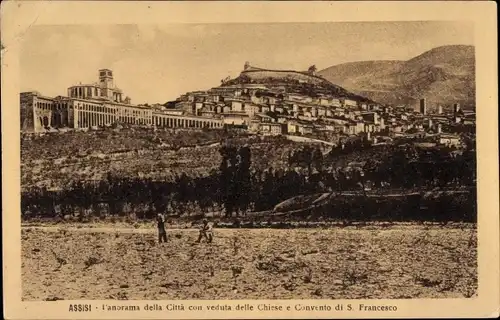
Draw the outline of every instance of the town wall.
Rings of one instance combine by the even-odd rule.
[[[328,83],[328,81],[320,77],[315,76],[295,71],[266,70],[248,70],[243,72],[240,74],[247,76],[251,79],[256,81],[268,78],[277,78],[290,79],[307,82],[315,84]]]

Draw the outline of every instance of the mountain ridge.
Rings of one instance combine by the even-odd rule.
[[[406,61],[400,60],[381,60],[350,62],[332,66],[317,72],[324,78],[350,91],[384,104],[416,104],[419,99],[425,97],[432,107],[439,105],[447,106],[456,103],[460,103],[467,107],[473,107],[475,100],[475,61],[474,46],[466,45],[448,45],[434,48],[427,51]]]

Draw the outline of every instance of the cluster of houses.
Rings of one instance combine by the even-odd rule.
[[[461,142],[458,135],[443,132],[443,130],[451,125],[475,125],[475,113],[461,110],[457,103],[452,112],[443,113],[443,107],[438,107],[436,112],[428,114],[425,99],[420,100],[420,110],[404,106],[385,106],[374,103],[368,103],[330,95],[317,95],[313,97],[293,92],[286,92],[286,88],[270,88],[261,84],[238,84],[217,87],[206,91],[195,91],[184,94],[176,100],[165,105],[153,105],[152,107],[160,112],[172,115],[219,119],[224,125],[242,128],[251,133],[266,135],[313,135],[318,132],[323,132],[346,136],[363,135],[374,143],[383,143],[389,137],[413,136],[418,137],[432,137],[438,144],[459,146]]]
[[[239,126],[244,127],[251,132],[265,134],[309,134],[316,130],[327,130],[340,133],[353,134],[364,132],[378,132],[384,129],[384,120],[378,116],[379,105],[360,104],[354,100],[329,96],[310,97],[296,93],[289,93],[271,90],[262,85],[245,84],[241,85],[223,86],[204,91],[189,92],[183,95],[176,101],[170,104],[170,108],[163,105],[155,105],[151,106],[169,114],[188,115],[221,119],[225,125]]]

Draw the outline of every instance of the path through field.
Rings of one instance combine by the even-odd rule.
[[[92,228],[26,227],[22,229],[22,279],[24,300],[85,299],[165,299],[282,299],[425,298],[472,297],[477,287],[476,262],[476,230],[471,228],[447,228],[415,226],[399,226],[381,229],[380,227],[307,229],[216,229],[214,244],[194,244],[198,234],[196,229],[168,229],[169,243],[159,246],[156,242],[155,228],[119,229],[110,227]]]

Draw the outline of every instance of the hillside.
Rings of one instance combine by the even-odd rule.
[[[404,63],[404,61],[390,60],[385,61],[381,60],[382,61],[366,61],[345,63],[328,68],[319,72],[323,77],[334,83],[339,83],[346,87],[354,87],[366,84],[371,78],[376,77],[381,78],[391,73],[399,70]]]
[[[373,102],[371,99],[345,89],[320,76],[311,75],[303,72],[280,70],[271,70],[252,68],[252,70],[245,70],[237,77],[222,84],[222,86],[229,86],[249,84],[257,84],[262,85],[270,89],[276,89],[283,90],[288,93],[298,93],[310,96],[315,96],[319,94],[333,95],[340,98],[346,98],[369,103]]]
[[[396,104],[407,103],[412,104],[422,97],[427,98],[431,108],[437,104],[450,105],[456,102],[466,105],[474,105],[475,97],[475,55],[473,46],[459,45],[452,45],[434,48],[407,61],[368,61],[354,62],[337,65],[327,68],[318,73],[326,79],[338,84],[348,90],[382,103]]]
[[[217,169],[221,161],[219,150],[221,141],[231,142],[238,145],[248,144],[252,153],[252,167],[256,170],[264,170],[271,167],[283,169],[288,166],[286,155],[292,150],[304,144],[277,137],[268,137],[262,138],[218,130],[190,131],[155,131],[142,128],[80,132],[70,132],[62,134],[49,134],[41,136],[22,135],[21,140],[21,187],[23,191],[36,186],[58,189],[78,181],[99,180],[105,178],[110,173],[123,178],[141,177],[145,179],[168,180],[179,174],[185,173],[190,176],[200,175],[204,176]]]

